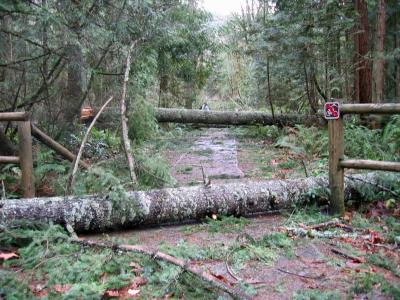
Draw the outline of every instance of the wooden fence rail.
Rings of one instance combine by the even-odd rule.
[[[362,160],[344,160],[344,125],[343,114],[400,114],[400,104],[344,104],[340,106],[340,111],[336,119],[329,119],[328,123],[329,145],[329,176],[330,198],[330,207],[331,213],[343,215],[345,210],[344,201],[344,169],[346,168],[389,171],[400,172],[400,163],[380,161]],[[340,105],[337,103],[326,103],[329,105],[335,104]],[[325,105],[325,112],[329,110]]]
[[[21,179],[23,191],[23,196],[26,198],[31,198],[35,197],[35,191],[33,171],[32,144],[30,115],[29,113],[23,112],[14,112],[10,113],[0,113],[0,121],[18,121],[19,152],[19,156],[0,156],[0,163],[14,163],[20,165],[22,174]]]

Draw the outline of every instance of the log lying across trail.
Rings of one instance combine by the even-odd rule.
[[[162,189],[158,190],[129,192],[126,199],[111,199],[106,195],[102,195],[63,197],[5,200],[0,200],[0,223],[8,223],[14,220],[50,221],[59,224],[70,224],[77,232],[88,231],[101,231],[123,227],[134,227],[140,225],[149,225],[175,223],[203,218],[213,213],[231,215],[250,215],[260,213],[266,213],[287,208],[306,199],[311,192],[320,189],[327,189],[328,181],[326,177],[315,177],[303,179],[266,181],[258,182],[254,181],[224,184],[217,184],[206,187],[202,186]],[[381,176],[374,173],[355,175],[350,178],[346,178],[346,198],[348,199],[368,183],[379,190],[378,186]]]
[[[256,125],[254,124],[268,125],[293,126],[297,124],[324,124],[324,120],[320,117],[313,115],[298,115],[294,114],[276,115],[273,118],[272,114],[264,112],[241,112],[219,111],[206,111],[198,110],[176,109],[169,109],[159,108],[155,110],[155,116],[158,122],[189,123],[212,124],[235,125]]]

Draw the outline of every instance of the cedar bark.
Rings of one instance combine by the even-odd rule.
[[[110,195],[97,195],[83,196],[4,200],[0,200],[0,223],[8,223],[17,220],[52,222],[58,224],[70,224],[77,232],[92,231],[104,231],[110,229],[134,227],[142,225],[169,224],[199,219],[212,214],[239,215],[249,216],[253,214],[266,213],[292,207],[293,204],[299,204],[307,198],[310,191],[320,190],[327,190],[329,180],[325,177],[314,177],[303,179],[266,181],[256,182],[238,182],[227,184],[217,184],[206,187],[202,186],[163,189],[159,190],[129,192],[123,200],[110,198]],[[345,199],[354,199],[361,188],[365,188],[366,182],[371,183],[371,187],[380,190],[378,186],[382,179],[380,174],[369,173],[345,179]],[[398,176],[392,180],[400,180]]]
[[[358,103],[370,103],[372,96],[371,71],[371,64],[369,58],[367,57],[369,49],[369,42],[368,44],[369,34],[368,9],[366,0],[355,0],[355,8],[358,13],[358,17],[355,36],[355,64],[356,68],[355,73],[355,90],[358,94],[358,98],[354,99],[360,102]]]
[[[398,56],[395,56],[394,64],[395,66],[394,70],[395,84],[395,97],[397,100],[400,96],[400,55],[396,55]],[[398,28],[398,13],[394,13],[394,31],[393,35],[394,45],[394,49],[396,49],[399,47]],[[397,1],[395,1],[395,6],[398,10],[399,12],[400,8],[399,4],[396,5]]]
[[[376,103],[382,103],[384,99],[383,89],[384,87],[384,43],[386,31],[386,4],[385,0],[378,0],[377,7],[376,33],[375,50],[375,56],[376,56],[374,64],[375,64],[374,68],[375,76],[375,87]]]

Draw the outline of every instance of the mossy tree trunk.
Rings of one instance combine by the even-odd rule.
[[[164,109],[160,108],[155,111],[156,119],[160,122],[187,123],[215,124],[232,125],[253,125],[257,124],[266,125],[271,125],[292,126],[298,124],[323,124],[324,122],[320,117],[313,115],[299,115],[291,114],[279,115],[275,114],[274,117],[272,114],[263,112],[245,112],[211,111],[207,111],[184,109]]]
[[[305,179],[234,183],[213,185],[207,187],[201,186],[163,189],[159,190],[129,192],[124,199],[111,199],[109,195],[100,195],[25,199],[0,201],[0,223],[8,223],[14,220],[41,221],[51,222],[59,224],[70,224],[77,232],[88,231],[101,231],[125,227],[133,227],[141,225],[148,225],[176,223],[204,218],[212,214],[227,215],[249,215],[269,212],[289,208],[306,200],[317,191],[327,190],[328,181],[325,176]],[[345,198],[350,199],[364,186],[366,181],[376,184],[381,177],[371,173],[362,175],[356,175],[345,181]]]

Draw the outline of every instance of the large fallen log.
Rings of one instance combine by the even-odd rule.
[[[292,205],[308,199],[311,194],[320,189],[326,190],[328,186],[328,181],[326,177],[315,177],[303,179],[264,181],[260,182],[252,181],[239,183],[217,184],[206,187],[202,186],[175,188],[169,188],[158,190],[128,192],[125,199],[113,199],[108,195],[102,195],[42,198],[11,200],[0,200],[0,223],[8,223],[14,220],[50,221],[59,224],[70,224],[77,232],[88,231],[101,231],[123,227],[134,227],[140,225],[175,223],[192,220],[200,219],[212,214],[242,215],[246,216],[259,213],[266,213],[291,207]],[[360,189],[365,188],[367,182],[378,190],[381,176],[374,173],[355,175],[345,181],[345,187],[346,200],[354,196]],[[398,175],[395,180],[399,179]]]
[[[241,112],[219,111],[206,111],[198,110],[176,109],[169,109],[159,108],[155,110],[155,116],[158,122],[189,123],[212,124],[235,125],[257,125],[255,124],[266,125],[293,126],[297,124],[305,124],[309,125],[318,124],[324,124],[324,120],[320,117],[313,115],[303,115],[289,114],[272,116],[272,114],[264,112]]]

